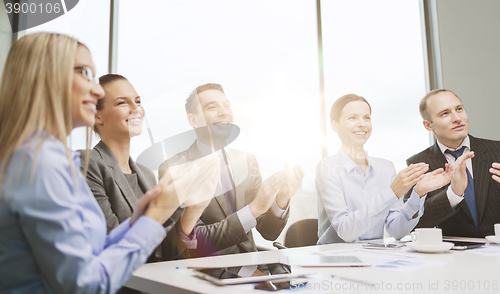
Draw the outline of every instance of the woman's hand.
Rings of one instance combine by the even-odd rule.
[[[428,164],[422,163],[415,164],[411,164],[406,168],[399,172],[395,179],[391,185],[391,188],[397,197],[399,198],[407,192],[418,182],[423,179],[425,173],[429,168]]]
[[[130,218],[130,226],[132,226],[139,217],[144,214],[144,213],[148,206],[150,202],[158,196],[161,192],[161,188],[160,186],[156,186],[156,187],[149,191],[144,194],[142,198],[138,201]]]
[[[453,174],[453,168],[451,164],[447,163],[445,166],[446,170],[442,168],[437,169],[432,172],[426,174],[422,180],[418,182],[414,189],[415,192],[421,197],[425,196],[428,193],[435,190],[440,188],[447,184],[451,181]]]

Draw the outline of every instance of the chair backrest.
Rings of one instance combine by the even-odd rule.
[[[316,245],[318,238],[318,219],[304,219],[296,222],[289,227],[286,233],[284,242],[284,246],[290,248],[306,246]]]

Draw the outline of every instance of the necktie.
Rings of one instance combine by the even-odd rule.
[[[221,162],[221,187],[224,192],[225,197],[229,207],[231,213],[234,213],[236,211],[235,198],[234,183],[231,174],[229,166],[229,163],[224,149],[220,150],[222,151],[224,162]]]
[[[478,226],[478,217],[475,197],[474,188],[474,184],[473,179],[468,169],[466,169],[468,184],[464,193],[464,197],[470,211],[476,227]],[[456,159],[463,154],[464,150],[465,150],[465,146],[462,147],[462,148],[455,151],[452,151],[448,149],[445,152],[450,154]]]

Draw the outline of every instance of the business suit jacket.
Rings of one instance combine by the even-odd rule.
[[[251,232],[245,233],[236,213],[231,213],[224,194],[219,190],[201,215],[200,220],[194,229],[194,233],[197,240],[197,248],[189,250],[190,257],[195,257],[211,255],[218,255],[258,251]],[[235,185],[236,211],[251,203],[255,198],[260,188],[262,180],[258,164],[254,155],[231,149],[226,150],[229,159]],[[285,226],[288,218],[288,214],[282,219],[276,217],[270,208],[266,213],[258,217],[256,228],[265,239],[273,241],[277,238]],[[188,149],[176,155],[167,161],[170,166],[195,160],[202,157],[196,141]],[[160,178],[165,171],[165,162],[159,168]]]
[[[450,236],[475,237],[483,237],[487,235],[494,235],[494,223],[500,223],[500,184],[493,180],[489,171],[492,163],[500,159],[500,142],[477,138],[469,135],[470,141],[470,149],[476,154],[472,160],[473,178],[476,202],[479,221],[478,227],[476,227],[473,220],[469,209],[464,199],[454,208],[452,208],[448,199],[446,192],[449,185],[428,193],[425,202],[424,209],[424,213],[416,227],[438,227],[442,229],[443,235]],[[429,172],[439,168],[444,168],[447,161],[436,142],[433,146],[411,157],[407,161],[408,165],[413,163],[424,162],[429,164]]]
[[[89,166],[86,178],[89,186],[96,199],[104,213],[106,220],[108,233],[114,228],[131,216],[134,208],[140,197],[136,196],[119,165],[112,152],[104,142],[100,141],[90,152]],[[166,239],[160,244],[161,249],[156,250],[152,256],[148,259],[148,262],[176,259],[182,251],[177,245],[180,241],[178,239],[178,229],[174,227],[182,212],[179,208],[164,225],[168,233]],[[132,171],[136,173],[138,177],[138,183],[143,191],[147,191],[153,188],[156,184],[156,178],[153,172],[146,167],[136,163],[129,157],[129,163]],[[85,152],[81,151],[82,163],[83,165]]]

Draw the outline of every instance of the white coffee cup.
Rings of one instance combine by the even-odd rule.
[[[496,224],[494,226],[495,235],[496,237],[500,237],[500,223]]]
[[[420,229],[415,229],[415,232],[412,232],[411,235],[412,242],[415,242],[416,244],[423,245],[437,245],[441,243],[442,243],[442,230],[438,228],[418,228]]]

